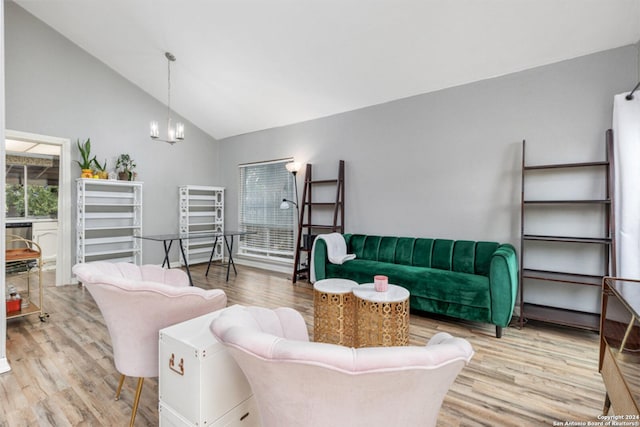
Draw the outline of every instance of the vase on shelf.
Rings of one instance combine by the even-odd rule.
[[[93,176],[93,171],[90,169],[82,169],[81,178],[92,178]]]

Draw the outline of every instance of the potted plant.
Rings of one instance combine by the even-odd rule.
[[[91,147],[90,138],[81,144],[79,138],[77,141],[77,146],[80,152],[81,160],[76,160],[82,171],[81,178],[92,178],[93,176],[92,165],[97,157],[90,158]]]
[[[136,165],[135,161],[130,157],[130,155],[125,153],[120,155],[117,160],[116,164],[116,168],[119,173],[119,179],[133,181],[135,174],[133,171],[135,169]]]
[[[98,162],[96,158],[94,156],[93,162],[96,172],[96,176],[101,179],[108,179],[107,162],[105,159],[105,161],[102,165]]]

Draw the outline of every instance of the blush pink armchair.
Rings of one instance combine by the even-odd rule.
[[[121,375],[116,394],[118,400],[125,376],[137,377],[138,381],[131,418],[130,425],[134,423],[144,378],[159,376],[158,357],[158,347],[159,329],[226,307],[227,299],[224,291],[216,289],[208,290],[190,286],[187,274],[177,269],[166,269],[153,265],[139,266],[127,263],[99,262],[75,264],[73,272],[91,294],[102,313],[112,341],[114,363],[117,370]]]
[[[256,307],[235,306],[226,310],[210,324],[212,332],[228,349],[245,374],[253,390],[263,426],[325,426],[334,425],[357,426],[435,426],[444,397],[460,371],[470,360],[474,353],[469,341],[439,332],[425,346],[352,348],[332,344],[309,342],[306,325],[300,313],[290,308],[267,309]]]

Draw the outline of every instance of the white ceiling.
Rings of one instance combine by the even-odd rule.
[[[178,57],[172,68],[172,108],[216,139],[321,117],[510,73],[636,42],[640,39],[640,0],[14,0],[21,6],[163,103],[167,99],[165,50]]]
[[[5,139],[5,150],[9,153],[24,153],[42,155],[55,155],[59,156],[61,147],[60,145],[54,145],[50,144],[19,140],[9,139]]]

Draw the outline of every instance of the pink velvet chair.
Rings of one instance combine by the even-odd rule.
[[[439,332],[425,346],[353,348],[330,344],[309,342],[306,325],[300,313],[290,308],[267,309],[256,307],[233,306],[224,311],[211,325],[212,332],[226,346],[245,374],[253,390],[263,426],[367,426],[435,426],[444,397],[460,371],[470,360],[474,353],[469,341]]]
[[[159,329],[226,307],[227,299],[223,290],[207,290],[190,286],[187,274],[179,269],[166,269],[153,265],[139,266],[127,263],[92,262],[79,264],[73,266],[73,272],[92,295],[104,318],[112,341],[113,355],[116,369],[121,375],[115,396],[118,400],[125,376],[137,377],[138,381],[131,418],[130,425],[134,424],[144,377],[157,377],[159,373],[158,358],[158,347]]]

